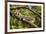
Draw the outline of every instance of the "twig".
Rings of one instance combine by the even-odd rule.
[[[31,23],[31,22],[27,20],[22,20],[25,21],[37,28],[39,27],[35,24],[33,23]]]

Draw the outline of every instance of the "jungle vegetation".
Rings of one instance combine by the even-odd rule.
[[[37,28],[35,27],[32,25],[24,21],[20,20],[16,18],[14,12],[16,12],[16,10],[20,12],[22,15],[27,16],[33,16],[35,18],[34,25],[35,23],[38,27],[38,28],[41,27],[41,6],[30,6],[26,5],[28,6],[15,5],[10,5],[10,29],[16,29],[29,28]]]

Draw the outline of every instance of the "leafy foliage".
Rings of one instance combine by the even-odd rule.
[[[15,10],[19,11],[22,15],[27,16],[31,16],[35,17],[35,20],[34,24],[35,24],[39,27],[41,27],[41,18],[36,14],[31,11],[30,12],[31,9],[34,10],[34,12],[38,12],[36,13],[40,14],[41,17],[41,6],[30,6],[33,7],[29,10],[29,9],[24,8],[20,8],[18,7],[17,9],[17,5],[10,5],[10,25],[10,29],[15,29],[28,28],[35,28],[35,27],[28,23],[20,20],[15,17],[14,14],[11,14],[12,13],[17,11]],[[19,8],[19,9],[18,10],[18,8]]]

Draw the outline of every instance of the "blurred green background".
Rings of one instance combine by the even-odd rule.
[[[35,27],[28,23],[21,20],[19,20],[13,15],[15,14],[11,14],[12,11],[12,13],[15,12],[16,10],[19,11],[22,15],[29,16],[34,16],[35,17],[35,21],[34,24],[35,24],[39,27],[41,27],[41,6],[31,6],[25,5],[27,6],[23,5],[10,5],[10,25],[10,29],[16,29],[29,28],[35,28]],[[20,7],[21,7],[21,8],[20,9]],[[27,10],[27,8],[28,8],[28,9]]]

